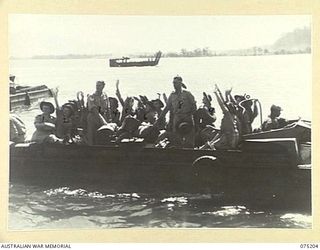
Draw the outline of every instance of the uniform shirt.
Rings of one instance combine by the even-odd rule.
[[[38,115],[35,118],[34,124],[38,123],[42,123],[46,122],[54,124],[56,124],[56,118],[50,115],[49,116],[45,116],[42,114]]]
[[[205,106],[204,107],[200,107],[195,113],[195,121],[199,129],[203,129],[208,125],[214,126],[214,122],[216,121],[216,117],[214,113],[214,109],[213,108],[209,108]]]
[[[55,127],[50,128],[48,127],[44,128],[37,128],[36,130],[33,134],[31,141],[40,142],[40,143],[44,141],[50,134],[54,134],[55,130]],[[56,124],[56,118],[50,115],[49,116],[45,116],[42,114],[35,116],[35,120],[34,123],[35,125],[41,123],[50,123],[54,125]]]
[[[173,115],[174,114],[189,114],[191,115],[196,109],[196,102],[193,95],[188,91],[182,90],[182,92],[180,93],[172,92],[169,97],[167,102],[169,106],[169,108]]]
[[[96,92],[89,96],[88,101],[88,110],[89,112],[92,111],[93,108],[97,108],[98,112],[102,114],[106,111],[108,107],[107,106],[107,99],[108,101],[107,95],[103,93],[100,95],[99,96]]]
[[[263,122],[262,127],[262,131],[266,131],[270,130],[277,129],[284,127],[287,124],[285,119],[281,118],[270,118],[270,117],[265,121]]]

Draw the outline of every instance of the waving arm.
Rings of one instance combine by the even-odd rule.
[[[119,88],[119,80],[117,80],[116,85],[116,95],[118,98],[122,106],[123,108],[124,106],[124,101],[121,95]]]

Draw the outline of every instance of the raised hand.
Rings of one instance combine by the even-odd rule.
[[[215,91],[215,93],[219,92],[219,89],[216,83],[215,85],[214,93]]]
[[[54,97],[58,95],[59,89],[58,87],[51,89],[51,92]]]
[[[117,78],[116,84],[116,88],[119,89],[119,83],[120,83],[118,79]]]
[[[226,90],[225,92],[228,94],[230,94],[232,90],[232,86],[231,88]]]
[[[211,107],[211,101],[208,96],[204,91],[203,94],[203,104],[208,107]]]
[[[163,94],[163,98],[165,102],[166,104],[168,100],[168,99],[166,94],[164,92]]]

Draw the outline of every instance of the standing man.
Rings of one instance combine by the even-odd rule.
[[[167,104],[160,116],[155,125],[165,116],[168,111],[170,111],[170,119],[169,123],[172,124],[172,131],[177,138],[182,147],[189,148],[193,148],[194,144],[195,128],[193,115],[196,110],[196,102],[194,97],[189,91],[183,90],[187,88],[186,87],[181,77],[176,75],[173,80],[174,90],[170,95],[167,101]]]
[[[88,97],[87,105],[88,107],[87,126],[87,130],[88,144],[90,145],[94,145],[95,143],[95,135],[97,130],[103,125],[107,124],[106,120],[104,119],[103,114],[107,111],[108,107],[108,103],[109,103],[107,95],[103,92],[103,90],[105,86],[105,82],[103,81],[97,81],[96,84],[96,89],[95,93],[94,93]]]

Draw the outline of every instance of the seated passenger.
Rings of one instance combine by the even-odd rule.
[[[40,103],[40,108],[43,113],[39,115],[38,114],[35,118],[34,124],[37,130],[33,133],[31,141],[39,143],[49,142],[50,143],[59,141],[57,137],[55,136],[56,124],[56,118],[50,114],[54,113],[55,108],[52,103],[44,101]]]
[[[123,105],[121,117],[120,122],[123,122],[126,117],[129,116],[135,116],[136,114],[136,113],[133,107],[134,105],[134,98],[132,97],[127,97],[123,103]]]
[[[263,122],[262,127],[261,126],[262,131],[268,131],[273,129],[277,129],[285,127],[288,123],[285,119],[279,117],[281,114],[282,108],[278,106],[274,105],[272,105],[270,109],[271,112],[268,119]]]
[[[117,142],[121,142],[122,139],[130,139],[138,136],[138,129],[141,123],[139,120],[131,116],[126,116],[128,117],[125,117],[123,122],[121,126],[117,132]]]
[[[199,130],[203,129],[208,125],[214,126],[214,122],[216,121],[215,109],[211,106],[212,97],[204,92],[203,93],[203,97],[202,102],[203,100],[203,105],[198,108],[194,115],[195,119],[196,128]]]
[[[242,133],[243,130],[242,125],[241,118],[242,120],[242,114],[244,110],[244,108],[240,106],[240,103],[245,100],[247,99],[245,98],[250,96],[246,95],[234,95],[234,98],[231,94],[232,90],[232,88],[229,89],[225,91],[226,103],[231,103],[235,111],[234,113],[235,113],[237,121],[238,133],[239,131],[239,137],[241,138],[243,134]]]
[[[158,114],[154,105],[152,101],[147,101],[145,105],[145,111],[144,118],[143,122],[151,124],[154,124],[155,122],[158,118]]]
[[[80,131],[79,128],[81,128],[81,133],[84,138],[86,138],[86,141],[88,141],[87,138],[87,124],[88,108],[86,104],[85,106],[84,94],[82,91],[78,91],[80,92],[77,92],[77,101],[79,109],[78,116],[79,114],[79,119],[77,124],[78,130],[79,131]],[[89,97],[90,95],[86,96]]]
[[[142,122],[138,129],[138,135],[141,139],[142,137],[146,143],[153,143],[153,147],[156,140],[157,140],[160,133],[160,132],[159,128],[149,123]]]
[[[216,120],[215,110],[211,105],[212,97],[204,92],[203,93],[203,100],[202,98],[203,105],[198,108],[194,115],[195,124],[196,132],[195,142],[195,146],[199,146],[203,145],[206,141],[202,140],[204,139],[203,135],[208,135],[209,131],[212,131],[214,135],[215,134],[214,130],[211,130],[206,127],[215,127],[214,123]],[[203,133],[202,134],[202,130],[203,130],[207,130]]]
[[[225,103],[222,95],[219,89],[216,84],[216,89],[214,92],[215,94],[220,107],[223,113],[223,117],[221,121],[220,132],[215,138],[203,147],[201,148],[207,148],[208,146],[213,149],[233,149],[237,147],[239,142],[239,138],[238,123],[237,117],[235,113],[236,111],[233,104],[229,102],[230,103]]]
[[[241,134],[243,135],[252,133],[253,129],[252,128],[252,124],[254,120],[257,116],[258,114],[257,99],[247,99],[249,100],[244,100],[240,102],[239,106],[243,108],[243,110],[239,115],[240,120],[241,124]],[[253,105],[253,109],[252,111],[252,107]]]
[[[14,114],[10,114],[10,141],[17,143],[21,143],[25,141],[26,137],[26,128],[24,123],[18,115]]]
[[[125,117],[130,116],[134,116],[135,114],[135,112],[133,108],[134,104],[134,98],[132,97],[127,97],[124,101],[123,99],[120,92],[119,87],[119,80],[117,80],[116,85],[116,95],[120,102],[122,106],[122,114],[120,119],[120,123],[122,123],[124,121]]]
[[[144,122],[145,118],[146,111],[145,108],[146,108],[145,105],[148,100],[149,99],[145,96],[139,95],[139,97],[133,97],[137,102],[137,106],[135,111],[136,117],[140,122]]]
[[[118,101],[116,98],[112,97],[108,97],[109,105],[109,107],[105,112],[104,118],[105,117],[107,122],[109,123],[109,122],[117,124],[117,126],[119,126],[121,125],[120,120],[120,115],[121,115],[119,110],[118,109],[119,106]]]
[[[159,117],[161,115],[163,107],[164,107],[164,105],[160,98],[160,95],[158,99],[151,100],[151,101],[153,104],[157,113],[157,117]],[[162,119],[158,121],[158,127],[160,130],[164,130],[165,129],[167,124],[166,125],[166,120],[165,116],[161,118]]]
[[[77,128],[75,119],[74,115],[76,107],[76,105],[72,103],[67,103],[61,106],[60,108],[58,101],[58,89],[54,90],[56,91],[51,91],[53,92],[53,96],[56,104],[56,117],[57,115],[56,124],[56,136],[61,139],[66,143],[70,143],[73,142],[73,138],[76,136],[77,132]]]

